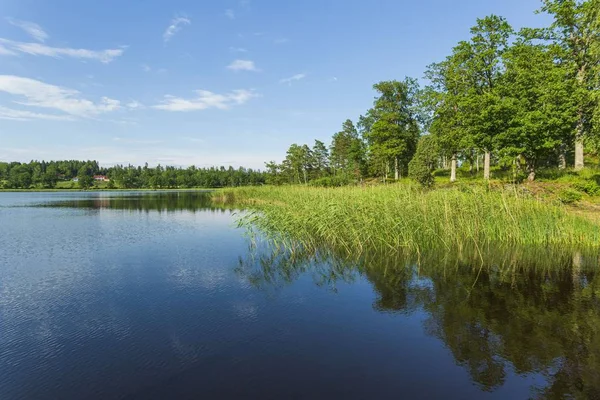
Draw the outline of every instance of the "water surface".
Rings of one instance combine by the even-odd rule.
[[[567,397],[600,398],[600,280],[596,271],[597,259],[569,253],[549,256],[516,252],[475,263],[453,254],[425,254],[417,261],[378,256],[349,261],[331,254],[289,254],[248,236],[235,223],[237,212],[212,205],[204,193],[192,192],[105,192],[101,193],[0,193],[0,399],[311,398],[563,398]]]

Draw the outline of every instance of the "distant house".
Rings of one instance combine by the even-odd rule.
[[[106,182],[110,181],[110,180],[107,176],[103,175],[94,175],[93,178],[95,181],[99,181]]]
[[[78,177],[76,177],[71,180],[74,182],[78,182],[79,181]]]

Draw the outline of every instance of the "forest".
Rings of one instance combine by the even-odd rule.
[[[269,182],[276,184],[313,182],[317,185],[340,185],[375,177],[384,181],[408,175],[425,186],[432,185],[438,170],[447,170],[450,182],[458,180],[457,168],[461,167],[473,174],[480,172],[484,179],[508,176],[512,181],[533,180],[541,169],[583,170],[586,158],[593,161],[598,152],[598,136],[600,129],[600,0],[543,0],[539,12],[551,15],[554,23],[545,28],[525,28],[515,31],[504,17],[492,15],[478,20],[471,30],[471,38],[457,44],[445,59],[428,66],[424,74],[424,86],[415,78],[379,82],[373,87],[377,95],[371,108],[355,122],[349,119],[343,123],[341,131],[334,134],[329,147],[317,139],[314,146],[291,144],[283,162],[267,162]]]
[[[93,187],[109,189],[119,188],[124,189],[163,189],[207,187],[211,188],[258,185],[265,183],[265,173],[256,170],[241,168],[236,169],[222,167],[200,168],[193,166],[188,168],[164,167],[160,165],[156,167],[140,166],[125,166],[101,167],[97,161],[85,161],[70,160],[66,161],[32,161],[28,163],[6,163],[0,162],[0,188],[9,189],[27,189],[31,188],[44,189],[89,189]],[[93,177],[106,177],[106,180],[99,181]]]

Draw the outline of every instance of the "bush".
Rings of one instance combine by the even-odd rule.
[[[563,189],[559,194],[559,199],[562,203],[567,204],[572,204],[577,202],[581,200],[583,196],[582,195],[581,193],[575,190],[567,188],[568,189]]]
[[[577,190],[585,193],[591,196],[595,196],[600,195],[600,185],[599,185],[594,181],[586,180],[584,181],[578,182],[573,185],[573,187]]]
[[[341,187],[350,184],[350,180],[345,177],[334,176],[332,177],[325,177],[314,180],[310,182],[310,185],[316,187]]]
[[[409,177],[417,182],[424,187],[431,187],[434,183],[434,177],[430,168],[419,158],[415,157],[410,161],[409,166]]]

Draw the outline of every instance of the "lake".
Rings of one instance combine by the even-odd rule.
[[[468,262],[453,254],[423,254],[416,260],[377,255],[349,261],[332,253],[308,254],[286,252],[236,226],[236,219],[244,212],[215,206],[203,192],[60,192],[52,193],[0,193],[0,399],[186,399],[217,398],[306,399],[437,398],[452,399],[600,398],[600,280],[597,257],[571,252],[514,253],[482,257],[481,263]]]

